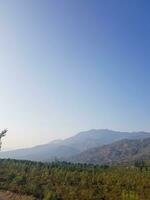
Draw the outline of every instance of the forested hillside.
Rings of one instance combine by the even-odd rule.
[[[134,166],[121,166],[115,167],[101,166],[74,164],[60,163],[56,163],[46,164],[34,162],[26,161],[4,160],[0,160],[0,189],[5,190],[9,190],[18,193],[35,196],[37,199],[50,200],[149,200],[150,194],[150,171],[149,167],[142,162],[136,162]]]

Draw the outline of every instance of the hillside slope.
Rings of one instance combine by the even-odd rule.
[[[126,139],[107,145],[105,145],[101,147],[93,148],[89,150],[83,152],[69,159],[68,160],[68,161],[78,163],[83,163],[98,164],[102,165],[103,164],[113,164],[126,163],[133,162],[139,160],[150,160],[150,138],[148,138],[146,139],[132,140]]]
[[[22,159],[26,160],[41,161],[51,161],[56,159],[72,157],[82,152],[92,148],[99,147],[103,145],[112,143],[113,142],[118,141],[122,139],[141,139],[150,137],[150,133],[142,132],[123,132],[115,131],[104,129],[96,130],[94,129],[89,131],[81,132],[72,137],[68,138],[64,140],[56,140],[44,145],[41,145],[30,148],[14,150],[13,151],[1,152],[0,154],[0,158]]]

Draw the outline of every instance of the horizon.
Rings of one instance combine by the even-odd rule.
[[[146,131],[138,130],[140,131],[122,131],[109,129],[105,128],[100,128],[102,129],[95,129],[83,130],[72,135],[68,137],[64,138],[57,138],[53,140],[49,140],[51,141],[45,143],[35,144],[31,146],[20,147],[16,148],[18,147],[10,148],[3,148],[2,151],[4,152],[16,150],[29,148],[33,148],[35,147],[44,145],[49,144],[56,141],[63,141],[67,139],[71,138],[78,135],[79,134],[86,133],[94,130],[95,131],[101,131],[105,130],[115,132],[122,133],[120,134],[128,132],[129,133],[136,133],[134,134],[139,133],[150,133],[150,132]]]
[[[149,90],[150,80],[149,58],[150,54],[150,42],[149,37],[150,29],[149,16],[150,2],[132,1],[121,1],[117,0],[113,1],[84,0],[71,1],[67,0],[35,1],[2,0],[0,3],[0,24],[1,28],[0,41],[0,72],[1,76],[0,81],[0,89],[1,93],[0,104],[1,116],[0,114],[1,129],[8,128],[7,137],[3,139],[3,143],[2,150],[9,149],[30,147],[60,138],[64,139],[72,136],[82,130],[97,129],[104,126],[108,129],[124,131],[137,131],[142,130],[146,132],[150,132],[150,108],[149,104],[150,100]]]

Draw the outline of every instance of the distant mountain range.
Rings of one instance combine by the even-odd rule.
[[[144,132],[124,132],[114,131],[105,129],[101,129],[97,130],[93,129],[88,131],[82,132],[79,133],[74,136],[64,140],[56,140],[44,145],[35,146],[35,147],[10,151],[4,152],[0,152],[0,158],[22,159],[28,160],[39,161],[52,161],[56,159],[81,162],[85,162],[102,163],[99,161],[91,160],[91,154],[94,158],[94,153],[95,155],[95,159],[99,159],[99,154],[96,153],[96,151],[102,151],[102,149],[108,147],[102,145],[108,145],[121,140],[127,141],[132,140],[138,140],[140,141],[146,138],[150,138],[150,133]],[[115,147],[110,148],[112,155],[115,151]],[[118,143],[114,143],[113,145],[118,145]],[[108,155],[105,151],[105,156]],[[129,140],[124,140],[124,139],[128,139]]]
[[[100,165],[109,164],[107,165],[117,164],[130,163],[141,160],[149,160],[150,162],[150,138],[147,138],[145,139],[131,140],[127,139],[123,139],[123,140],[99,147],[90,149],[83,152],[73,157],[68,159],[67,161],[77,163],[81,163],[96,164]]]

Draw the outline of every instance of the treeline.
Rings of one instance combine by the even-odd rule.
[[[8,160],[0,160],[0,189],[5,190],[9,190],[14,192],[23,194],[32,195],[38,199],[49,200],[148,200],[150,196],[150,171],[149,167],[142,162],[137,162],[135,166],[126,167],[126,166],[111,167],[105,166],[97,166],[82,164],[70,164],[63,162],[57,162],[49,164],[45,164],[37,162],[24,161]]]

